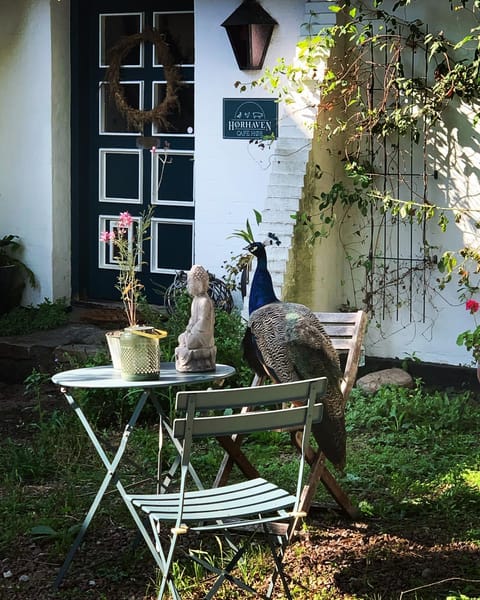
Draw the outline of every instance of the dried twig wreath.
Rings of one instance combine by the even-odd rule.
[[[153,29],[146,29],[142,32],[122,37],[111,49],[109,55],[109,64],[105,76],[105,81],[108,85],[109,93],[112,97],[119,112],[126,117],[128,126],[141,131],[146,123],[154,123],[164,129],[168,129],[172,126],[168,119],[168,115],[175,109],[179,107],[178,90],[184,84],[181,80],[179,69],[175,66],[175,62],[169,46],[165,39],[165,34]],[[120,71],[124,58],[131,50],[143,42],[151,42],[155,47],[159,63],[163,65],[166,83],[166,91],[164,99],[151,110],[141,110],[130,106],[125,97],[125,91],[120,82]]]

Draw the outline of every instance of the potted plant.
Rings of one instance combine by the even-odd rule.
[[[120,293],[129,326],[117,336],[113,333],[107,334],[107,341],[112,357],[114,368],[120,367],[122,379],[137,381],[158,378],[160,366],[158,341],[168,334],[149,326],[139,325],[138,320],[137,308],[144,287],[137,277],[137,271],[141,268],[143,252],[143,242],[147,240],[146,234],[151,222],[153,207],[141,216],[136,222],[129,212],[121,212],[111,231],[102,231],[99,241],[112,245],[112,254],[118,265],[119,270],[116,287]],[[114,360],[116,352],[119,352],[118,360]]]
[[[34,274],[30,268],[21,260],[16,256],[23,248],[18,235],[9,234],[0,239],[0,288],[2,292],[0,295],[0,314],[6,313],[15,307],[20,305],[24,289],[27,282],[33,287],[36,287],[36,279]]]

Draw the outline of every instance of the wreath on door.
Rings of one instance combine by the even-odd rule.
[[[172,126],[167,117],[175,110],[179,108],[178,92],[183,83],[165,34],[154,29],[145,29],[144,31],[131,35],[122,37],[110,50],[108,59],[109,63],[105,76],[105,81],[108,85],[109,93],[114,102],[117,109],[126,119],[129,127],[141,130],[146,123],[154,123],[163,129],[168,129]],[[120,81],[120,70],[124,59],[128,53],[142,42],[149,42],[154,45],[159,63],[163,65],[166,83],[166,91],[164,99],[150,110],[141,110],[130,105],[125,96],[125,90]]]

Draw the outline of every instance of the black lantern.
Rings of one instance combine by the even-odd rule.
[[[256,0],[244,0],[240,6],[221,24],[226,30],[240,70],[258,70],[262,68],[265,57],[276,22],[262,7]]]

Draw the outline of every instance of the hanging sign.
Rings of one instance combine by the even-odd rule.
[[[275,100],[269,99],[243,99],[223,98],[223,139],[261,139],[265,138],[276,139],[278,136],[278,104]]]

